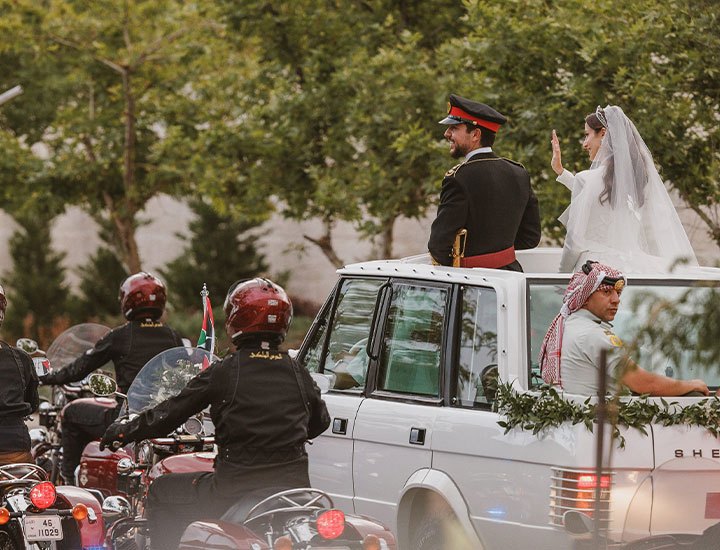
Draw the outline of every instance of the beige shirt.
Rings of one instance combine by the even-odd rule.
[[[570,393],[589,395],[597,394],[599,386],[599,368],[602,350],[607,350],[607,388],[608,392],[614,392],[616,387],[615,381],[617,368],[622,358],[623,343],[614,333],[610,324],[602,321],[586,309],[581,309],[569,315],[565,322],[561,352],[560,369],[560,379],[563,390]]]

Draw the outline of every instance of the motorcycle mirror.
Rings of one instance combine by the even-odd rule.
[[[115,380],[108,376],[103,374],[93,373],[88,379],[88,384],[93,394],[99,397],[107,397],[115,394],[117,390],[117,384]]]
[[[110,496],[105,498],[102,504],[102,510],[104,519],[110,519],[114,520],[122,518],[129,517],[131,513],[131,506],[129,501],[123,497],[119,496]]]
[[[30,338],[19,338],[16,342],[16,347],[20,349],[30,355],[38,351],[39,347],[36,341]]]
[[[592,534],[594,528],[593,519],[584,513],[573,510],[567,510],[563,516],[563,520],[566,532],[572,537],[576,539],[589,539]]]

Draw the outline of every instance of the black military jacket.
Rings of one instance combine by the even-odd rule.
[[[27,428],[24,423],[24,417],[36,411],[39,405],[38,382],[32,359],[24,352],[5,343],[0,341],[0,408],[0,452],[8,452],[29,450],[30,444]]]
[[[135,377],[145,364],[157,354],[169,348],[183,346],[182,338],[175,330],[160,322],[149,319],[142,320],[136,319],[114,329],[104,337],[89,351],[61,370],[50,374],[42,378],[43,384],[63,384],[81,380],[95,370],[112,361],[115,368],[116,378],[120,391],[126,393]]]
[[[284,352],[254,348],[242,349],[211,365],[191,380],[181,393],[144,412],[129,423],[125,441],[165,436],[191,416],[210,406],[210,414],[216,430],[215,436],[218,452],[216,467],[216,490],[226,494],[236,494],[260,488],[302,486],[309,485],[307,457],[304,447],[306,440],[314,438],[326,430],[330,423],[330,417],[319,390],[308,373]]]
[[[529,175],[522,165],[489,152],[475,154],[467,161],[448,171],[443,180],[437,216],[432,225],[428,248],[433,258],[442,265],[452,265],[452,246],[458,229],[466,228],[468,232],[465,250],[466,257],[497,252],[513,246],[518,250],[533,248],[539,244],[541,235],[538,202],[531,188]],[[504,268],[521,271],[520,265],[517,261]]]

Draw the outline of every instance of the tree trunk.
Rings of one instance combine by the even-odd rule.
[[[304,238],[319,247],[323,253],[333,265],[334,267],[339,268],[344,266],[345,262],[339,258],[333,247],[332,240],[332,230],[334,223],[330,220],[324,220],[325,234],[321,237],[317,239],[304,234]]]
[[[384,221],[383,230],[380,236],[381,241],[380,244],[380,248],[381,258],[386,259],[392,258],[392,252],[394,237],[394,226],[397,216],[396,216]]]

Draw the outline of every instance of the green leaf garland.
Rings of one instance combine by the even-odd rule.
[[[591,432],[596,421],[597,405],[588,397],[583,403],[566,400],[554,386],[542,385],[536,393],[517,393],[510,383],[501,383],[498,387],[494,408],[504,418],[497,423],[508,433],[512,429],[519,428],[537,434],[569,422],[573,425],[582,423]],[[620,427],[633,428],[647,436],[646,426],[653,423],[665,426],[682,425],[703,427],[716,437],[720,437],[720,399],[716,396],[683,407],[677,401],[669,402],[662,398],[659,402],[649,400],[648,394],[628,400],[627,396],[615,397],[608,401],[607,408],[608,420],[613,427],[613,437],[617,439],[620,448],[625,448],[625,440],[620,431]]]

